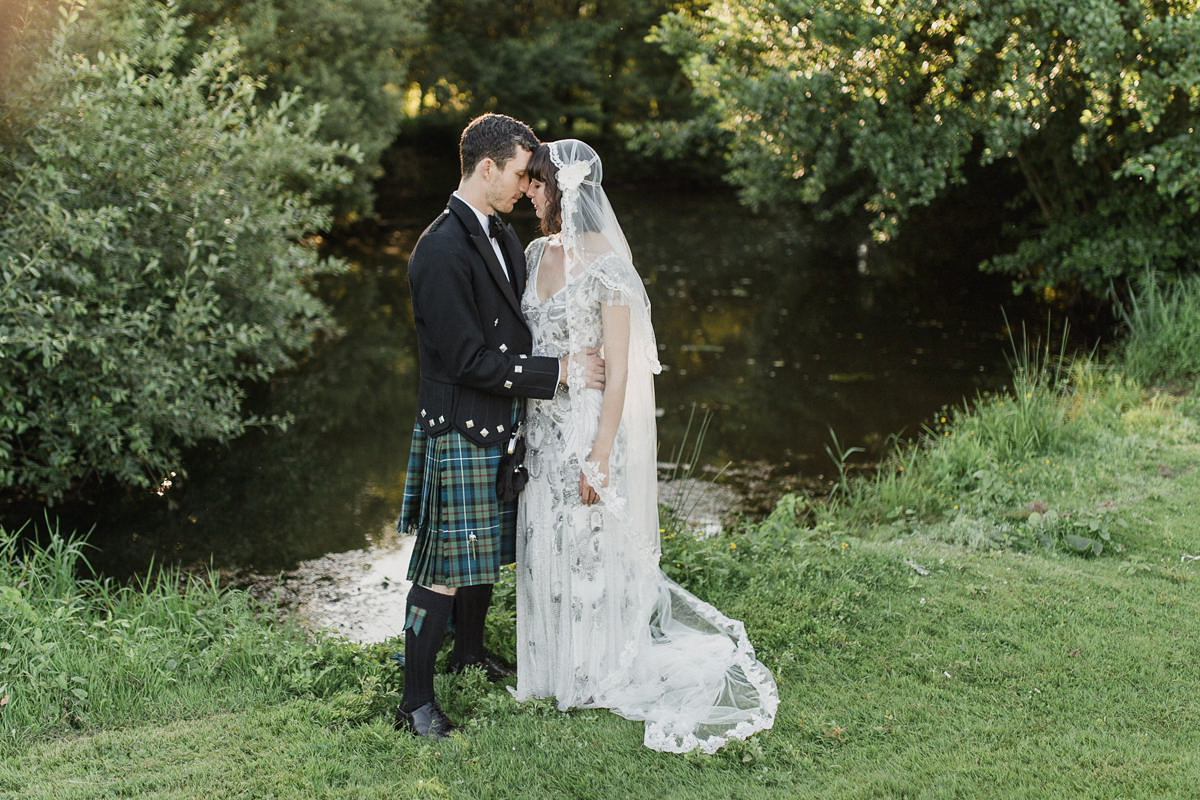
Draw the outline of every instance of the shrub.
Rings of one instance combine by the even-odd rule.
[[[323,110],[316,133],[323,141],[353,143],[362,157],[346,165],[353,178],[324,194],[340,216],[371,211],[373,183],[381,177],[380,157],[396,136],[403,119],[403,91],[408,79],[408,62],[424,35],[424,0],[344,0],[335,4],[322,0],[181,0],[179,6],[195,20],[187,32],[195,46],[206,47],[211,33],[231,24],[244,47],[238,56],[245,72],[264,78],[260,95],[272,101],[300,91],[303,106],[319,104]]]
[[[716,118],[729,141],[729,177],[754,205],[806,204],[823,214],[849,214],[869,223],[878,241],[894,238],[915,211],[954,198],[968,181],[972,196],[1012,200],[1005,213],[1015,224],[1016,248],[996,247],[985,268],[1013,276],[1018,285],[1035,288],[1069,285],[1102,292],[1111,280],[1152,268],[1183,273],[1196,271],[1192,233],[1200,220],[1200,139],[1195,134],[1200,98],[1200,5],[1194,0],[1166,3],[1083,1],[1062,3],[890,0],[868,3],[755,2],[733,0],[670,13],[657,31],[668,51],[680,55],[705,114]]]
[[[184,61],[183,25],[170,5],[141,1],[93,4],[85,16],[74,10],[46,37],[36,65],[7,87],[0,155],[0,395],[0,488],[55,500],[84,480],[109,479],[131,486],[151,487],[179,464],[181,449],[202,439],[229,440],[253,423],[241,410],[247,383],[287,366],[331,322],[327,310],[304,286],[315,276],[341,268],[302,241],[306,234],[326,228],[330,216],[311,197],[348,178],[336,162],[352,152],[317,140],[318,113],[294,114],[295,95],[286,95],[268,108],[256,104],[257,83],[237,71],[238,43],[218,35],[208,50]]]

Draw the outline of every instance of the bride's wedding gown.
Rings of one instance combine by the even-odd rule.
[[[636,337],[631,345],[629,398],[609,463],[609,484],[597,505],[584,506],[579,497],[580,453],[586,455],[596,434],[602,399],[601,390],[562,389],[554,399],[528,401],[525,425],[529,482],[521,497],[517,534],[517,578],[518,700],[553,696],[561,708],[607,708],[627,718],[645,721],[644,743],[653,750],[713,752],[732,738],[745,738],[772,725],[779,696],[771,674],[756,658],[741,622],[729,619],[673,582],[660,569],[651,364],[658,365],[654,353],[638,353]],[[534,335],[534,355],[560,356],[602,343],[601,306],[644,304],[644,291],[631,264],[609,252],[544,301],[537,296],[537,272],[547,239],[538,239],[526,251],[530,273],[522,306]]]

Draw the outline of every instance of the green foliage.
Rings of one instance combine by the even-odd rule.
[[[326,228],[331,217],[312,199],[348,178],[338,163],[354,151],[317,141],[318,113],[297,111],[295,94],[266,107],[258,104],[256,82],[240,73],[237,42],[218,35],[209,50],[185,60],[184,25],[171,6],[146,1],[92,4],[84,17],[73,11],[50,37],[35,67],[7,86],[0,158],[0,402],[0,488],[54,500],[83,481],[109,479],[135,487],[152,488],[179,466],[181,449],[200,440],[228,440],[258,421],[244,418],[241,407],[246,385],[289,365],[331,321],[325,308],[305,287],[314,277],[340,268],[339,262],[321,259],[303,237]]]
[[[825,451],[833,462],[838,472],[838,480],[831,491],[846,494],[850,492],[849,475],[847,461],[853,454],[865,452],[862,447],[851,447],[843,448],[836,435],[835,431],[830,428],[831,444],[825,446]]]
[[[1041,345],[1030,341],[1023,329],[1020,344],[1010,335],[1012,353],[1008,362],[1013,375],[1010,397],[997,401],[992,413],[975,415],[971,420],[978,424],[971,432],[977,432],[979,445],[999,461],[1005,462],[1032,454],[1052,452],[1057,448],[1059,435],[1070,411],[1073,388],[1068,377],[1071,367],[1068,357],[1068,329],[1064,326],[1058,351],[1052,350],[1048,341]],[[1085,371],[1089,368],[1086,357],[1075,362]]]
[[[372,186],[381,176],[380,157],[394,139],[403,119],[404,92],[408,83],[408,63],[425,35],[423,20],[427,0],[353,0],[335,3],[313,0],[179,0],[179,9],[195,18],[187,33],[193,47],[207,49],[212,35],[236,35],[242,46],[238,56],[239,71],[263,78],[257,102],[265,105],[299,93],[298,108],[320,107],[320,121],[316,131],[322,141],[352,144],[361,156],[342,162],[354,174],[351,182],[323,188],[322,198],[333,202],[339,215],[371,212]]]
[[[0,792],[33,800],[176,796],[326,798],[628,797],[699,798],[872,798],[1187,797],[1200,774],[1198,715],[1189,702],[1200,670],[1184,642],[1200,633],[1195,565],[1180,564],[1176,548],[1197,549],[1182,506],[1200,487],[1200,483],[1164,483],[1170,496],[1140,507],[1158,516],[1146,520],[1140,561],[980,552],[918,539],[885,542],[813,539],[799,529],[763,542],[750,531],[748,567],[704,598],[745,621],[750,638],[778,681],[782,699],[774,729],[710,756],[662,754],[644,748],[640,724],[601,710],[558,712],[552,699],[516,704],[503,686],[483,683],[479,674],[438,677],[439,698],[462,731],[436,744],[396,734],[386,713],[362,722],[343,720],[347,697],[249,698],[221,713],[174,716],[175,698],[162,698],[170,717],[136,718],[101,728],[22,742],[0,754]],[[1179,530],[1172,547],[1152,545],[1159,526]]]
[[[1020,222],[1021,246],[985,265],[1013,275],[1021,286],[1043,287],[1072,282],[1092,291],[1105,289],[1111,278],[1153,268],[1169,271],[1195,268],[1190,238],[1200,219],[1200,139],[1196,132],[1200,109],[1200,20],[1196,2],[1149,3],[1130,0],[1087,0],[1083,2],[887,0],[868,4],[812,4],[786,0],[737,0],[667,17],[659,34],[668,50],[684,58],[689,79],[729,136],[731,177],[751,204],[809,203],[825,214],[863,214],[881,241],[896,235],[911,210],[931,204],[984,165],[1001,164],[1022,176],[1027,192],[1013,208]]]
[[[0,99],[6,93],[5,89],[30,67],[31,50],[41,44],[43,35],[54,25],[56,5],[42,0],[0,0]],[[58,5],[67,11],[66,3]]]
[[[1044,512],[1032,511],[1025,522],[1028,532],[1044,547],[1060,547],[1077,554],[1098,556],[1112,540],[1112,533],[1102,519],[1082,519],[1061,515],[1051,509]]]
[[[494,586],[492,601],[488,611],[488,622],[485,631],[485,649],[506,663],[513,664],[517,660],[515,635],[516,617],[516,569],[512,566],[501,572],[500,579]]]
[[[1161,382],[1177,386],[1190,386],[1200,374],[1200,338],[1195,334],[1200,328],[1200,276],[1189,275],[1169,283],[1152,273],[1134,286],[1128,298],[1118,306],[1125,333],[1117,343],[1115,356],[1125,372],[1144,383]]]
[[[1043,547],[1086,556],[1122,550],[1119,536],[1129,525],[1114,505],[1097,505],[1093,495],[1071,491],[1083,478],[1076,473],[1078,452],[1092,459],[1097,451],[1114,464],[1141,464],[1156,457],[1146,450],[1145,437],[1150,430],[1160,437],[1190,437],[1191,422],[1171,414],[1164,399],[1145,399],[1140,384],[1089,356],[1066,358],[1066,332],[1059,348],[1013,340],[1012,385],[1007,391],[981,396],[972,404],[942,409],[915,442],[897,442],[891,455],[873,473],[843,478],[839,491],[825,504],[814,506],[814,525],[846,529],[858,535],[923,534],[975,547],[1025,550]]]
[[[709,536],[702,533],[668,532],[663,537],[662,567],[669,576],[698,595],[709,597],[715,587],[727,584],[741,573],[738,562],[742,555],[738,551],[738,538],[723,535]]]
[[[1089,360],[1061,372],[1071,389],[1057,395],[1073,407],[1053,439],[1053,451],[1002,463],[961,435],[968,411],[945,413],[926,442],[895,465],[892,489],[941,470],[943,450],[963,450],[986,475],[945,503],[947,515],[860,528],[845,495],[828,515],[801,497],[785,498],[766,522],[717,537],[678,536],[663,543],[663,566],[717,608],[744,622],[757,653],[776,678],[782,699],[773,729],[710,756],[661,754],[644,748],[640,724],[602,710],[558,711],[552,699],[520,703],[477,671],[436,677],[439,699],[462,731],[437,744],[395,734],[390,720],[398,677],[389,643],[367,647],[324,638],[308,640],[253,613],[246,595],[170,573],[128,588],[67,577],[80,570],[78,541],[43,537],[41,548],[22,550],[0,533],[0,793],[34,800],[120,796],[387,797],[988,797],[1186,797],[1200,778],[1200,716],[1191,702],[1200,669],[1184,642],[1200,636],[1195,510],[1200,494],[1195,452],[1200,433],[1195,401],[1145,393],[1114,371]],[[997,531],[1007,523],[1011,544],[964,548],[974,530]],[[1100,559],[1075,557],[1071,535],[1105,543]],[[1032,496],[1048,502],[1012,510],[1009,498]],[[55,712],[30,722],[31,707]],[[1039,535],[1062,541],[1045,550]],[[875,501],[866,489],[853,503]]]
[[[618,123],[685,117],[690,110],[688,87],[677,63],[646,37],[661,15],[682,5],[677,2],[625,0],[605,3],[564,3],[545,0],[471,0],[459,3],[434,3],[428,15],[428,45],[414,66],[413,77],[419,86],[422,113],[474,114],[487,110],[500,110],[525,120],[547,136],[574,133],[591,136],[611,134]],[[682,7],[693,7],[701,4],[687,1]]]
[[[162,719],[203,711],[213,712],[249,700],[275,702],[288,698],[324,698],[323,724],[345,725],[376,717],[394,706],[401,673],[387,646],[364,647],[333,638],[308,639],[291,626],[275,627],[266,612],[249,594],[220,587],[216,575],[196,576],[173,570],[155,570],[129,585],[90,576],[83,537],[62,535],[55,525],[48,523],[39,546],[28,533],[0,530],[0,692],[3,726],[0,748],[62,730],[122,726],[141,719]]]

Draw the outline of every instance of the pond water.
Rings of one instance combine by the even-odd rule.
[[[661,461],[670,462],[680,451],[690,419],[710,415],[697,474],[710,477],[745,500],[748,514],[760,513],[787,489],[819,481],[834,470],[826,449],[834,433],[842,448],[863,447],[865,459],[884,450],[891,435],[913,435],[940,408],[1007,382],[1008,320],[1012,325],[1045,323],[1045,310],[1013,300],[1006,281],[979,274],[976,227],[941,230],[915,259],[899,250],[861,250],[848,233],[791,217],[750,213],[727,194],[656,193],[618,190],[611,194],[652,301],[664,372],[657,382]],[[95,524],[96,564],[113,575],[165,560],[271,572],[293,568],[298,562],[390,541],[401,501],[418,377],[406,274],[407,254],[423,226],[442,209],[443,195],[406,203],[403,218],[337,245],[352,269],[322,287],[345,331],[293,373],[280,378],[252,399],[265,412],[292,415],[287,431],[256,431],[227,447],[206,448],[189,455],[188,470],[165,495],[133,498],[84,511],[81,528]],[[534,236],[536,222],[526,202],[510,217],[524,239]]]

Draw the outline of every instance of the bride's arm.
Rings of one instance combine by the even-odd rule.
[[[623,410],[628,372],[630,327],[630,310],[628,306],[605,305],[601,308],[604,349],[604,361],[605,375],[603,397],[597,433],[588,461],[597,463],[602,477],[601,488],[608,485],[609,461]],[[584,475],[580,474],[580,492],[583,502],[590,505],[598,501],[598,496]]]

